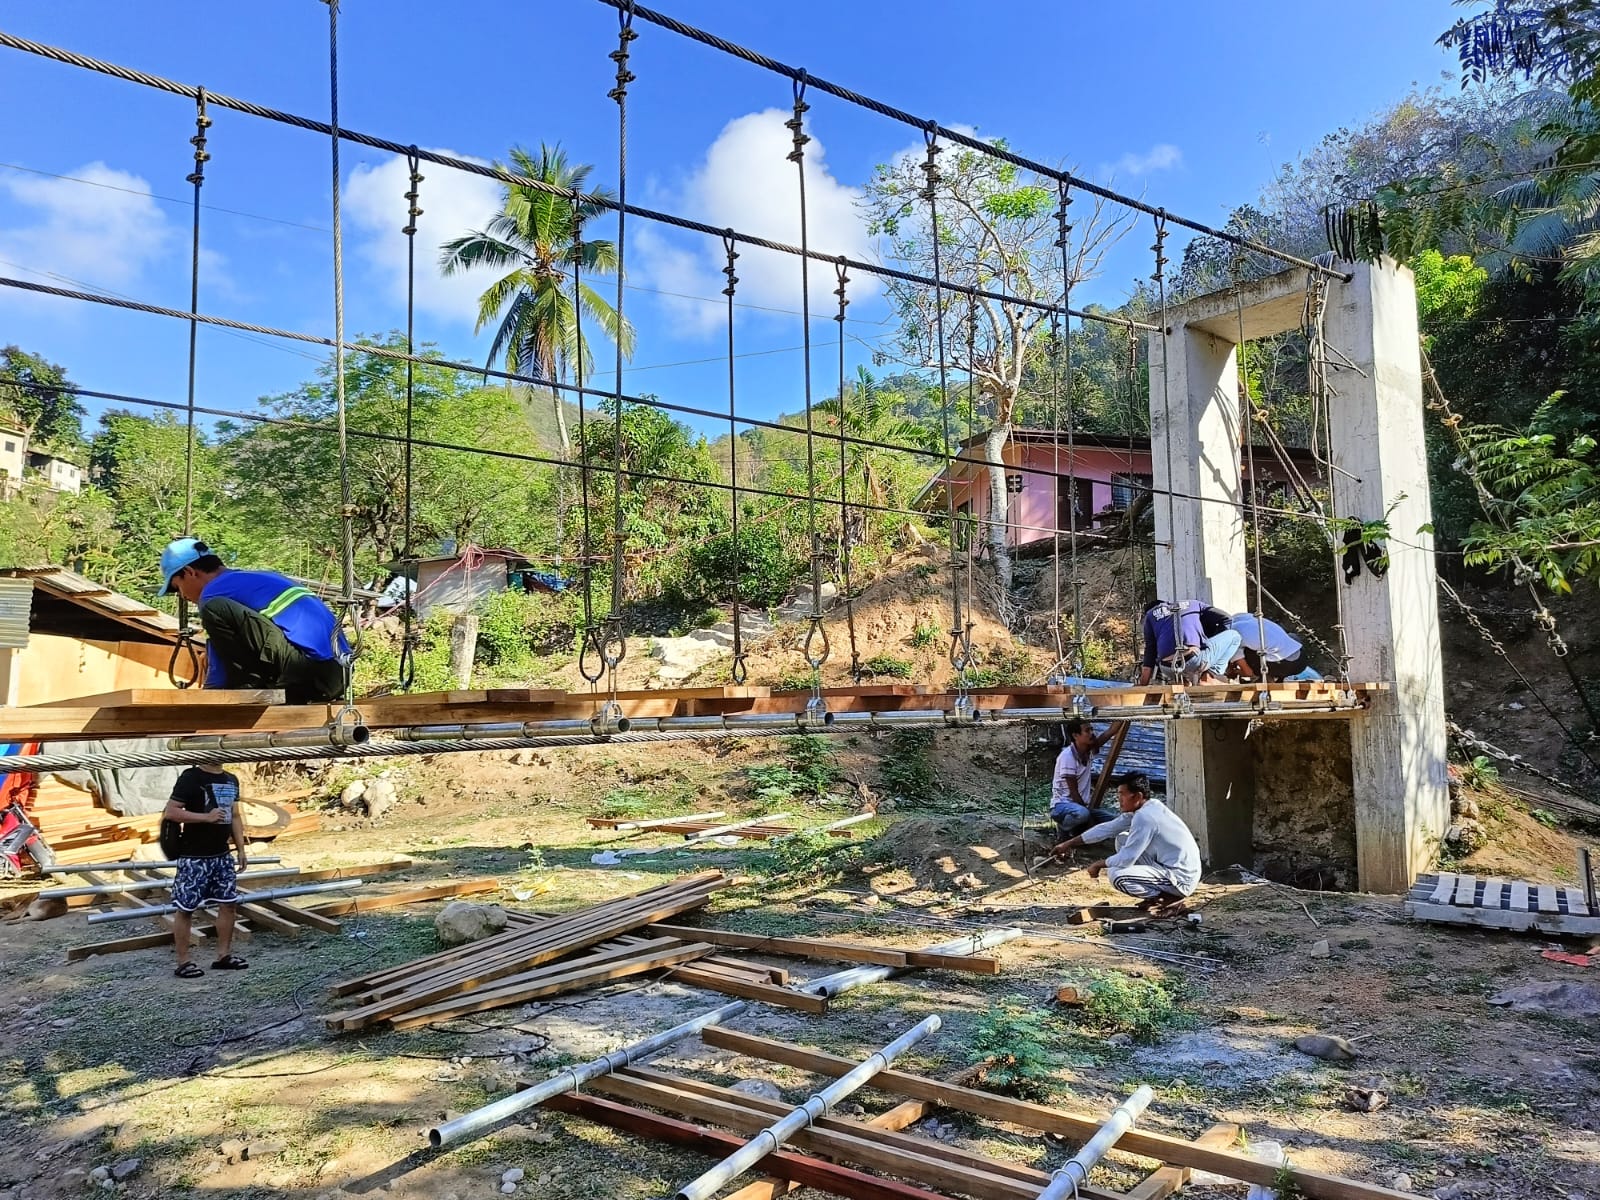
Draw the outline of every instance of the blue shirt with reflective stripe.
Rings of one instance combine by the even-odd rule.
[[[335,658],[333,647],[336,636],[340,654],[349,649],[333,613],[314,593],[298,596],[270,617],[289,642],[316,662]],[[228,569],[206,585],[200,596],[200,603],[220,598],[233,600],[257,612],[266,612],[278,598],[291,589],[304,589],[304,585],[277,572]],[[226,684],[226,670],[219,657],[210,656],[206,685],[215,689]]]

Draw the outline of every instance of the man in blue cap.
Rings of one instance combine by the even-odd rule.
[[[207,641],[206,688],[283,689],[290,705],[338,700],[345,692],[348,645],[331,610],[305,586],[277,572],[229,569],[206,543],[190,536],[171,541],[161,554],[162,594],[176,592],[196,607]]]

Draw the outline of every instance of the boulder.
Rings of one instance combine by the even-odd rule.
[[[342,790],[339,798],[341,806],[347,809],[353,809],[357,807],[367,791],[368,784],[365,780],[357,779],[346,785]]]
[[[443,946],[455,946],[487,937],[505,930],[509,921],[505,910],[495,905],[485,905],[462,901],[454,901],[446,906],[435,918],[436,935]]]
[[[398,802],[398,795],[394,785],[389,779],[380,777],[369,783],[362,798],[368,817],[375,822],[379,820]]]
[[[1589,1018],[1600,1016],[1600,985],[1561,981],[1530,983],[1504,991],[1490,998],[1490,1004],[1509,1008],[1517,1012],[1536,1012],[1571,1018]]]

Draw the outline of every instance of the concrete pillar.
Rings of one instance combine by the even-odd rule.
[[[1432,863],[1449,818],[1441,654],[1433,537],[1423,529],[1432,519],[1425,445],[1415,287],[1411,270],[1387,260],[1378,265],[1354,264],[1351,283],[1330,285],[1324,330],[1334,360],[1329,364],[1333,507],[1336,514],[1369,521],[1388,516],[1390,566],[1381,579],[1366,570],[1350,585],[1339,583],[1352,680],[1393,682],[1393,689],[1376,695],[1370,711],[1351,722],[1352,771],[1356,810],[1358,875],[1363,890],[1400,894]]]
[[[1240,404],[1235,345],[1219,334],[1188,326],[1181,313],[1172,314],[1170,334],[1150,334],[1149,346],[1157,581],[1160,598],[1175,601],[1200,599],[1234,612],[1245,608],[1245,545],[1241,493]],[[1204,860],[1213,865],[1250,864],[1254,809],[1253,767],[1242,738],[1244,725],[1218,739],[1215,732],[1228,722],[1180,720],[1167,725],[1167,802],[1193,831]]]
[[[463,689],[470,687],[474,667],[480,620],[477,614],[462,614],[457,617],[450,634],[449,667],[457,686]]]

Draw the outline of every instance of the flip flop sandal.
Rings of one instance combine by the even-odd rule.
[[[213,962],[212,968],[218,970],[242,970],[248,968],[248,963],[240,957],[230,954]]]
[[[191,961],[179,965],[174,971],[174,975],[180,978],[191,979],[202,977],[206,972],[195,963]]]

